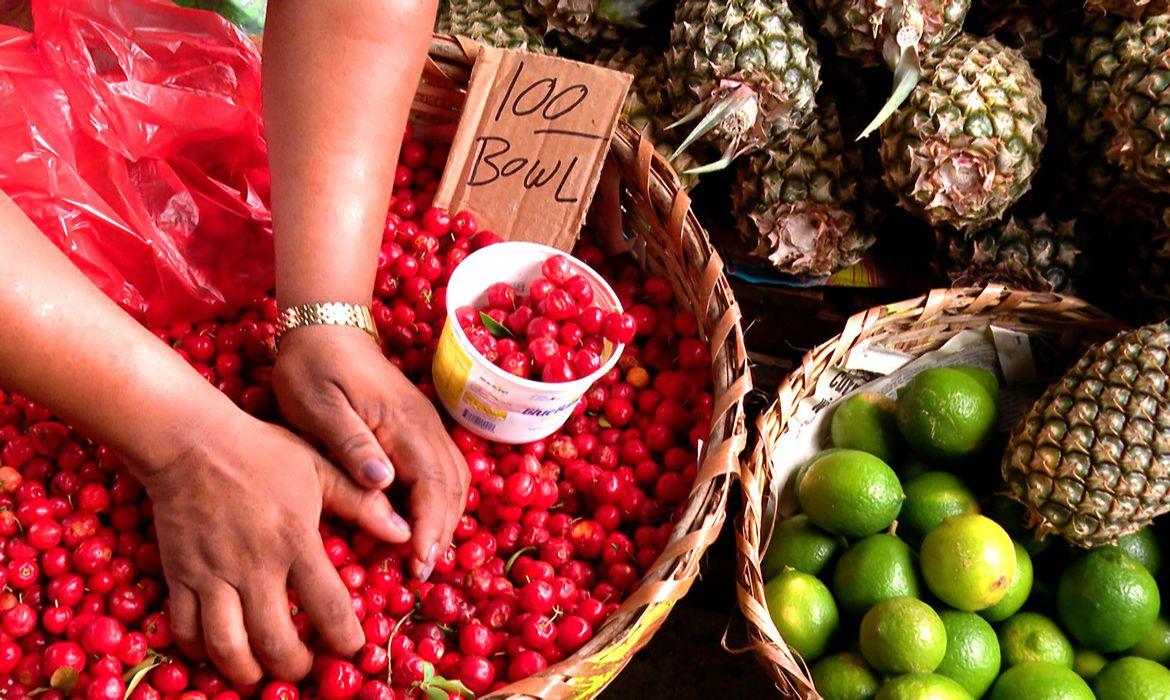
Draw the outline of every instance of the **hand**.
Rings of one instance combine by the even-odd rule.
[[[429,577],[439,552],[448,546],[465,507],[470,477],[465,461],[452,442],[432,404],[382,354],[380,348],[362,331],[356,328],[320,325],[293,329],[282,338],[272,380],[283,413],[295,426],[318,437],[358,483],[369,488],[386,488],[395,478],[410,486],[410,507],[415,557],[411,567],[415,576],[424,580]]]
[[[290,615],[287,587],[291,585],[323,640],[339,654],[352,655],[364,642],[363,632],[351,606],[350,596],[325,553],[318,530],[322,506],[389,542],[406,542],[410,530],[381,492],[362,490],[303,441],[285,430],[238,412],[193,432],[200,440],[162,468],[138,472],[152,500],[161,557],[170,592],[169,611],[172,634],[182,650],[198,659],[205,653],[231,681],[247,685],[261,679],[262,667],[274,676],[295,681],[309,672],[313,656],[299,639]]]

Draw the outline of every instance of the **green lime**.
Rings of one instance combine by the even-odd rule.
[[[1016,571],[1003,598],[995,604],[980,611],[980,615],[989,621],[996,622],[1004,620],[1018,612],[1027,600],[1032,590],[1033,578],[1033,565],[1027,551],[1019,542],[1013,542],[1016,555]]]
[[[1052,539],[1035,540],[1033,531],[1028,526],[1029,518],[1026,508],[1020,503],[1008,497],[996,494],[989,498],[984,509],[983,513],[1001,525],[1016,541],[1021,543],[1031,556],[1035,557],[1048,547]]]
[[[1016,571],[1015,545],[1004,529],[987,517],[975,513],[950,517],[927,535],[920,549],[921,568],[928,588],[941,600],[952,607],[968,611],[976,611],[995,605],[1006,595]]]
[[[1055,622],[1041,614],[1032,612],[1023,612],[1010,617],[999,626],[999,641],[1005,666],[1014,666],[1033,661],[1043,661],[1071,667],[1074,661],[1074,651],[1070,641]]]
[[[1159,544],[1152,528],[1148,528],[1130,533],[1119,538],[1117,544],[1105,546],[1099,549],[1117,549],[1127,554],[1147,569],[1152,575],[1156,576],[1161,568],[1162,556]]]
[[[912,543],[920,543],[925,536],[949,517],[957,515],[979,513],[978,501],[960,478],[948,472],[930,471],[915,476],[904,483],[905,498],[898,516],[898,533]]]
[[[999,674],[1001,663],[1000,645],[995,632],[987,621],[973,613],[947,609],[939,614],[947,633],[946,654],[935,672],[957,681],[974,697],[980,697],[988,690]]]
[[[1044,662],[1032,662],[1013,667],[1004,672],[996,682],[988,700],[1095,700],[1093,692],[1082,678],[1065,666]]]
[[[939,616],[929,605],[915,598],[901,597],[882,601],[873,606],[862,620],[860,628],[860,646],[862,654],[875,669],[892,674],[932,672],[941,663],[946,651],[946,630]]]
[[[841,450],[815,458],[802,476],[799,485],[799,499],[801,507],[813,523],[831,532],[849,537],[864,537],[887,528],[897,516],[903,497],[902,488],[895,473],[878,457],[856,450]]]
[[[1151,660],[1132,656],[1127,656],[1111,662],[1100,671],[1093,682],[1093,688],[1098,700],[1170,700],[1170,669]]]
[[[845,398],[834,410],[830,428],[833,446],[865,451],[891,464],[896,456],[901,439],[894,415],[895,403],[892,398],[873,392],[865,392]]]
[[[875,700],[971,700],[972,696],[959,683],[942,675],[930,673],[915,673],[895,677],[886,682],[877,696]]]
[[[1170,664],[1170,624],[1165,617],[1159,617],[1144,638],[1128,652],[1132,655],[1152,660],[1163,665]]]
[[[1159,593],[1154,579],[1145,567],[1118,549],[1101,549],[1091,551],[1064,571],[1057,588],[1057,607],[1064,626],[1079,643],[1091,649],[1104,652],[1117,652],[1133,647],[1147,635],[1157,619],[1160,606]]]
[[[810,661],[823,654],[825,648],[838,626],[839,616],[836,605],[827,587],[816,576],[793,570],[785,570],[768,582],[765,588],[765,600],[769,613],[785,642],[806,660]]]
[[[899,393],[896,409],[897,424],[905,440],[913,450],[929,458],[955,461],[969,457],[980,450],[994,431],[997,417],[996,401],[978,380],[961,371],[949,368],[935,368],[919,372]]]
[[[1073,669],[1077,674],[1086,680],[1092,680],[1108,662],[1106,658],[1098,652],[1082,649],[1077,649],[1074,654]]]
[[[831,447],[821,451],[801,464],[794,470],[793,485],[793,493],[798,502],[800,498],[800,485],[804,475],[811,464],[820,458],[843,450],[845,448]]]
[[[915,556],[911,548],[896,536],[885,534],[876,534],[859,541],[852,546],[840,557],[833,572],[832,589],[835,597],[843,610],[859,617],[880,600],[902,596],[917,597],[919,593]]]
[[[811,674],[815,687],[824,700],[872,700],[880,688],[880,682],[860,654],[853,652],[845,652],[826,657],[812,667]]]
[[[960,372],[976,380],[993,399],[998,402],[999,394],[999,383],[996,375],[992,372],[984,368],[966,365],[957,365],[950,368],[956,371]]]
[[[787,567],[817,576],[841,548],[846,544],[839,536],[831,535],[810,522],[806,514],[797,514],[780,521],[776,526],[762,561],[762,572],[765,579],[770,579]]]

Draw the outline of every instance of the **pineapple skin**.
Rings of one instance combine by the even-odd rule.
[[[1170,63],[1170,17],[1162,16],[1143,23],[1137,35],[1141,41],[1123,43],[1118,56],[1119,62],[1110,82],[1109,107],[1106,114],[1112,126],[1113,136],[1107,152],[1110,161],[1118,165],[1143,186],[1157,192],[1170,193]]]
[[[594,41],[599,39],[611,41],[618,37],[615,28],[599,20],[596,16],[598,1],[594,0],[525,0],[524,7],[529,15],[543,22],[546,32],[552,31],[562,33],[586,42]]]
[[[947,275],[953,286],[983,286],[990,283],[1004,284],[1014,288],[1042,292],[1072,293],[1083,266],[1081,242],[1075,219],[1053,221],[1046,213],[1029,218],[1011,216],[972,236],[963,236],[944,231],[937,232],[947,254]]]
[[[1011,497],[1026,506],[1039,537],[1054,532],[1076,546],[1090,547],[1113,543],[1121,536],[1143,528],[1157,516],[1170,510],[1170,325],[1163,322],[1124,332],[1089,351],[1061,380],[1049,387],[1023,420],[1009,443],[1001,469]]]
[[[1085,0],[1085,10],[1089,13],[1107,13],[1114,14],[1131,19],[1140,19],[1170,12],[1170,0]]]
[[[893,11],[892,0],[808,0],[825,33],[833,39],[839,55],[858,61],[865,66],[875,66],[885,63],[882,50],[889,44],[896,50],[896,37],[892,35],[888,27],[889,13]],[[919,53],[926,53],[931,47],[948,43],[958,35],[971,5],[971,0],[904,0],[903,7],[906,23],[912,25],[921,24],[922,32],[918,42]]]
[[[595,61],[596,65],[630,74],[634,78],[623,104],[622,117],[654,144],[656,150],[669,160],[677,142],[675,135],[667,130],[669,123],[664,87],[665,67],[661,54],[655,55],[650,49],[629,50],[624,47],[602,51]],[[681,153],[672,163],[683,186],[689,189],[697,183],[698,177],[686,174],[687,170],[697,165],[695,159],[687,153]]]
[[[875,241],[859,193],[859,177],[863,168],[859,151],[845,140],[835,104],[822,97],[809,127],[773,144],[746,159],[739,167],[733,197],[741,235],[753,250],[751,256],[766,260],[782,272],[800,276],[823,277],[856,263]]]
[[[882,141],[880,152],[885,173],[884,180],[904,208],[935,226],[947,225],[963,231],[977,230],[995,221],[1029,189],[1046,137],[1046,108],[1041,99],[1041,86],[1022,55],[993,39],[963,35],[950,45],[935,50],[925,61],[923,79],[907,101],[881,129]]]
[[[671,45],[666,54],[668,96],[676,118],[686,117],[694,110],[709,106],[737,87],[747,87],[753,94],[753,104],[732,114],[703,138],[726,150],[734,143],[742,145],[741,153],[757,150],[773,138],[806,125],[814,107],[820,68],[815,42],[806,33],[786,0],[684,0],[678,5],[671,33]]]
[[[519,4],[510,0],[445,0],[439,6],[435,28],[436,33],[463,36],[496,48],[509,49],[523,49],[536,53],[547,54],[552,53],[540,33],[530,26]]]

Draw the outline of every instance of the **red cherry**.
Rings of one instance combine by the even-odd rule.
[[[633,316],[627,313],[611,313],[603,320],[602,334],[609,341],[621,344],[632,342],[636,334],[638,327],[637,322]]]
[[[560,285],[566,282],[573,274],[573,269],[572,264],[567,256],[563,255],[554,255],[543,262],[541,269],[542,275],[556,285]]]
[[[563,357],[558,355],[551,358],[544,365],[541,372],[541,381],[548,383],[559,383],[571,381],[577,378],[571,363]]]
[[[331,660],[324,664],[319,680],[318,695],[324,700],[348,700],[357,696],[360,690],[362,682],[361,674],[355,666],[349,662],[338,660]]]

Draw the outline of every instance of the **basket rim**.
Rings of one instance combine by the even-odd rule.
[[[765,513],[778,491],[771,482],[771,452],[776,441],[787,432],[796,404],[811,394],[820,375],[863,344],[895,336],[900,330],[937,331],[931,342],[936,346],[964,329],[985,327],[993,323],[1011,325],[1014,318],[1023,329],[1058,331],[1075,343],[1080,336],[1092,336],[1094,342],[1124,327],[1118,320],[1075,296],[1017,290],[994,284],[983,287],[937,289],[904,301],[872,307],[850,316],[839,333],[804,354],[800,366],[787,375],[777,389],[775,399],[755,420],[755,446],[744,456],[740,484],[745,508],[736,521],[738,614],[747,628],[748,641],[742,650],[751,650],[780,689],[801,698],[819,698],[805,662],[787,646],[767,612],[760,560],[771,530],[781,516],[774,513],[771,523]],[[934,347],[907,351],[919,356]]]
[[[610,154],[617,160],[630,206],[639,208],[637,212],[626,211],[627,227],[633,213],[645,217],[649,223],[643,233],[639,263],[669,278],[679,303],[690,307],[699,321],[701,337],[710,347],[714,403],[708,435],[699,452],[697,476],[665,550],[647,571],[639,585],[597,631],[590,643],[568,658],[532,676],[487,694],[487,698],[520,697],[593,697],[608,685],[638,650],[643,647],[696,578],[704,551],[717,537],[724,522],[733,479],[739,476],[739,457],[748,442],[743,400],[752,386],[739,309],[720,258],[691,206],[691,201],[677,174],[644,134],[620,119],[611,140]],[[459,93],[482,46],[466,38],[435,34],[432,39],[423,84],[413,106],[437,133],[444,133],[462,103]]]

